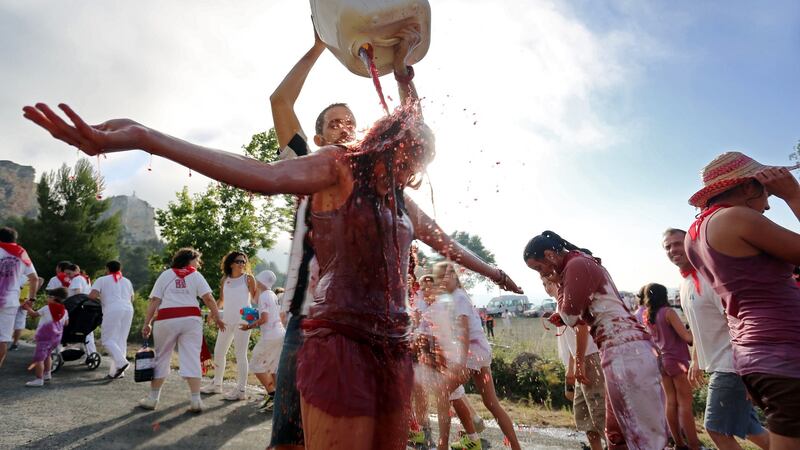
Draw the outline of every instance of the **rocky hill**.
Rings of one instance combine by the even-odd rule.
[[[122,241],[129,244],[134,243],[140,243],[152,241],[157,239],[155,228],[154,209],[150,204],[134,195],[128,196],[123,195],[110,197],[111,207],[100,217],[103,219],[119,212],[122,226]]]
[[[0,220],[10,217],[18,216],[35,217],[38,213],[38,205],[36,196],[35,171],[34,167],[20,165],[8,160],[0,160]]]

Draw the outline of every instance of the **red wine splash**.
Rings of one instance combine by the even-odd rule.
[[[385,99],[380,81],[378,71],[374,61],[374,54],[372,46],[369,44],[364,44],[359,50],[359,55],[365,65],[371,76],[382,106],[386,114],[389,115],[389,110]]]

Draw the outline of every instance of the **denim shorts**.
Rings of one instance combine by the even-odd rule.
[[[271,442],[270,440],[269,448],[280,445],[303,445],[304,441],[300,405],[300,395],[296,385],[297,359],[298,352],[303,343],[303,331],[299,328],[304,315],[292,315],[288,321],[278,366],[273,412]]]
[[[755,409],[746,396],[746,387],[740,376],[734,373],[722,372],[712,372],[709,383],[704,425],[707,430],[727,436],[736,436],[743,439],[748,435],[758,435],[765,431],[758,419]]]

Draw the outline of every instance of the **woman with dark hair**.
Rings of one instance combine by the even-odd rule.
[[[800,218],[800,186],[788,168],[765,166],[739,152],[728,152],[717,157],[703,169],[702,177],[705,186],[690,198],[689,203],[702,211],[689,229],[685,241],[686,253],[691,263],[710,283],[721,299],[727,315],[731,335],[734,369],[742,378],[754,402],[764,410],[770,435],[770,449],[800,449],[800,354],[798,347],[800,332],[796,319],[800,314],[800,291],[792,276],[793,268],[800,263],[800,235],[773,222],[763,215],[769,207],[768,197],[772,195],[785,201],[796,217]]]
[[[203,406],[200,396],[200,389],[202,373],[201,362],[201,349],[203,345],[203,324],[197,299],[199,296],[210,311],[210,316],[222,332],[226,329],[225,324],[220,317],[211,289],[205,279],[196,269],[202,264],[201,253],[191,248],[184,248],[177,251],[173,257],[171,267],[160,274],[152,289],[142,332],[144,339],[153,334],[156,354],[154,378],[151,382],[150,394],[139,402],[139,406],[145,409],[155,409],[159,401],[161,388],[170,370],[170,360],[176,345],[179,353],[179,373],[188,383],[191,394],[189,412],[202,412]]]
[[[237,368],[237,387],[225,394],[224,398],[231,401],[244,400],[246,396],[247,375],[249,370],[248,361],[248,353],[251,330],[239,328],[246,321],[242,320],[240,310],[245,307],[249,307],[256,296],[256,285],[254,277],[250,273],[250,268],[247,255],[239,251],[231,251],[222,259],[220,267],[223,272],[220,286],[218,306],[222,311],[223,321],[227,326],[218,333],[214,351],[214,377],[212,383],[202,388],[201,392],[208,394],[218,394],[222,392],[222,385],[226,364],[226,357],[232,342],[235,350]]]
[[[685,448],[686,442],[683,437],[684,433],[690,449],[699,449],[700,445],[694,421],[692,389],[687,376],[690,360],[688,344],[692,344],[693,338],[676,313],[669,305],[667,290],[663,285],[654,283],[646,285],[644,292],[645,311],[643,316],[644,322],[649,328],[654,341],[660,351],[661,365],[661,381],[666,397],[666,408],[665,412],[672,436],[678,448]]]
[[[647,332],[628,310],[608,272],[597,260],[551,231],[546,231],[528,241],[523,256],[526,264],[542,276],[558,284],[558,312],[551,316],[550,321],[558,325],[565,324],[572,327],[584,323],[591,325],[591,334],[600,349],[607,390],[606,401],[606,434],[610,449],[632,448],[641,449],[660,449],[666,445],[664,409],[664,394],[659,382],[660,374],[655,349]],[[578,382],[588,382],[582,363],[576,360],[575,375]]]
[[[408,430],[412,373],[406,305],[408,255],[412,239],[417,238],[448,258],[495,281],[506,290],[522,292],[504,272],[487,264],[454,241],[404,194],[405,187],[418,187],[423,171],[434,155],[434,140],[431,131],[422,121],[418,103],[412,102],[379,120],[359,143],[327,146],[310,155],[268,164],[238,155],[193,145],[127,119],[112,120],[96,126],[89,126],[65,104],[60,106],[74,124],[69,125],[45,104],[24,108],[25,116],[50,132],[55,137],[77,147],[90,155],[138,148],[179,163],[216,180],[257,193],[310,195],[312,239],[320,269],[312,306],[303,326],[307,338],[298,358],[297,383],[300,393],[306,449],[403,449]]]

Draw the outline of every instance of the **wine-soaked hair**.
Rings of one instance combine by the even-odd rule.
[[[540,260],[544,259],[544,254],[545,250],[550,250],[556,252],[578,250],[591,255],[591,252],[586,249],[582,249],[560,237],[559,235],[552,231],[547,230],[531,239],[527,244],[524,250],[523,255],[524,261],[528,261],[529,259]]]
[[[656,323],[656,317],[658,312],[662,307],[669,306],[668,300],[667,289],[665,286],[655,283],[651,283],[646,286],[644,294],[644,304],[647,309],[646,313],[645,323],[653,325]]]

